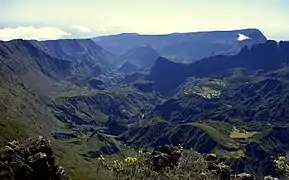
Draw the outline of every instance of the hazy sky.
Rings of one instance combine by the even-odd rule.
[[[135,32],[148,34],[155,33],[192,32],[194,31],[213,30],[220,30],[250,28],[258,28],[270,39],[282,39],[289,40],[289,0],[0,0],[0,39],[7,40],[13,38],[56,39],[56,38],[87,37],[125,32]]]

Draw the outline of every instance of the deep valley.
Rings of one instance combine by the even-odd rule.
[[[125,34],[85,39],[65,39],[42,41],[20,39],[0,42],[0,143],[1,147],[14,140],[22,141],[28,138],[42,136],[49,139],[59,163],[70,177],[77,180],[98,179],[99,158],[104,157],[110,160],[136,155],[138,151],[150,151],[159,146],[171,145],[182,146],[186,151],[191,149],[204,154],[214,153],[237,173],[247,172],[260,179],[268,175],[275,175],[279,173],[274,166],[274,159],[280,156],[285,156],[289,149],[289,80],[289,42],[268,40],[258,29],[245,29],[234,31],[207,32],[149,36],[134,34]],[[251,38],[243,41],[237,40],[240,32]],[[185,41],[190,38],[194,41]]]

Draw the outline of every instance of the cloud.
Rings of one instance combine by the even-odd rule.
[[[243,34],[238,34],[237,40],[239,41],[243,41],[248,39],[252,39],[251,38]]]
[[[32,26],[28,26],[24,27],[25,26],[18,26],[20,27],[12,28],[6,28],[0,29],[0,40],[9,41],[7,40],[18,39],[34,39],[38,40],[57,39],[62,38],[62,37],[71,35],[70,33],[66,32],[61,29],[53,27],[41,27],[37,28]]]
[[[91,29],[87,27],[79,25],[74,25],[76,26],[72,26],[72,28],[77,30],[83,33],[90,33],[91,31]]]

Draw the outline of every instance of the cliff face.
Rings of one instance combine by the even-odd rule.
[[[288,58],[289,42],[282,42],[278,43],[274,41],[267,41],[266,43],[260,44],[255,45],[250,48],[244,47],[241,52],[235,55],[231,56],[227,56],[219,55],[204,59],[195,63],[189,64],[174,63],[164,58],[158,58],[151,72],[147,78],[155,83],[158,91],[161,93],[168,95],[173,93],[180,84],[185,81],[186,78],[191,77],[201,77],[199,78],[218,76],[225,72],[235,68],[240,68],[245,69],[251,74],[256,72],[262,75],[268,72],[276,70],[284,66],[288,65],[289,60]]]
[[[35,139],[29,139],[25,142],[21,143],[17,141],[14,141],[7,144],[0,155],[0,179],[11,180],[40,180],[38,179],[47,180],[68,180],[70,179],[66,174],[63,168],[56,164],[54,155],[49,141],[42,137]]]
[[[116,57],[109,52],[104,49],[96,44],[90,39],[63,39],[59,40],[39,41],[30,41],[31,44],[39,50],[55,58],[59,59],[63,59],[68,61],[72,64],[70,70],[74,76],[87,77],[93,76],[97,76],[101,74],[109,71],[115,67],[119,62]]]

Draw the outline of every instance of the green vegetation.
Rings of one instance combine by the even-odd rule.
[[[233,130],[230,135],[230,138],[235,139],[247,139],[257,134],[259,132],[249,132],[245,130],[240,130],[235,127],[234,126]]]
[[[233,141],[225,134],[222,133],[217,129],[204,123],[205,124],[198,123],[194,123],[192,124],[199,128],[203,130],[207,133],[208,133],[208,135],[217,141],[221,145],[225,147],[230,147],[237,148]]]
[[[215,98],[217,98],[221,96],[221,92],[223,88],[225,88],[228,84],[227,82],[220,79],[201,79],[197,84],[192,87],[189,87],[182,91],[186,95],[192,94],[196,94],[208,99]]]
[[[167,168],[161,172],[153,171],[151,167],[152,163],[146,154],[141,154],[134,156],[125,157],[119,160],[106,160],[106,157],[102,157],[98,158],[97,174],[100,180],[106,180],[110,179],[115,180],[125,179],[130,180],[146,179],[151,180],[157,180],[168,179],[172,180],[189,179],[199,180],[208,179],[217,179],[219,174],[215,174],[208,170],[208,162],[204,160],[203,156],[195,152],[191,151],[187,152],[180,158],[178,166],[173,168]]]
[[[97,90],[87,87],[82,87],[76,86],[76,85],[69,82],[63,82],[61,83],[55,83],[52,88],[49,95],[53,98],[67,97],[71,97],[83,95],[94,95],[102,91]]]
[[[280,156],[274,160],[274,164],[278,169],[278,170],[282,172],[280,173],[283,173],[287,176],[289,177],[289,166],[286,161],[286,157],[282,156]]]
[[[216,154],[219,157],[226,158],[230,159],[228,158],[240,158],[245,157],[245,153],[243,149],[232,151],[228,151],[223,149],[217,148],[213,149],[212,152]]]

